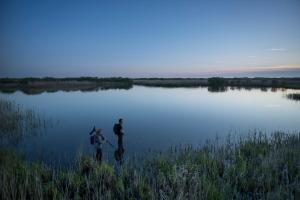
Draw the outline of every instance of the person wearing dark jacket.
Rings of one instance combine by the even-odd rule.
[[[118,138],[118,148],[123,149],[123,138],[124,134],[123,125],[123,119],[120,118],[118,122],[119,123],[116,123],[114,127],[114,131]]]

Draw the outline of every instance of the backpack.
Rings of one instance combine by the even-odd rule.
[[[95,139],[96,141],[95,135],[91,135],[93,136],[90,136],[90,144],[93,145],[95,144]]]
[[[116,135],[119,135],[119,130],[117,122],[115,125],[114,123],[113,130]]]

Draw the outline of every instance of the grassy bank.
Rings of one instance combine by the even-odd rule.
[[[300,161],[300,134],[291,135],[282,133],[276,133],[269,137],[263,134],[252,134],[234,142],[228,139],[224,145],[219,145],[215,142],[209,143],[198,149],[187,146],[173,149],[163,153],[149,153],[138,166],[132,162],[127,162],[118,170],[106,163],[98,164],[90,156],[80,156],[73,169],[52,169],[40,164],[30,164],[23,160],[17,155],[4,150],[0,150],[0,193],[2,199],[295,199],[299,195],[300,181],[299,165]]]
[[[300,78],[229,78],[213,77],[211,78],[165,78],[167,79],[161,78],[151,78],[137,79],[133,79],[133,83],[137,85],[151,86],[162,87],[194,87],[205,86],[217,88],[218,87],[228,87],[226,86],[235,87],[266,87],[283,88],[300,89]]]

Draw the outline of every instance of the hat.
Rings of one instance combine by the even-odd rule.
[[[96,133],[100,133],[102,129],[98,128],[96,128],[95,131]]]

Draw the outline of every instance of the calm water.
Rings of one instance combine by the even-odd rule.
[[[25,140],[17,148],[31,158],[49,160],[57,159],[64,160],[75,155],[80,151],[92,153],[88,134],[94,125],[102,128],[104,135],[116,144],[116,139],[112,130],[113,125],[118,118],[123,118],[125,131],[124,146],[126,150],[125,155],[136,154],[152,149],[158,150],[165,149],[173,145],[187,144],[199,145],[207,139],[213,138],[217,135],[223,137],[231,133],[246,134],[250,131],[257,130],[265,131],[269,133],[276,130],[293,131],[300,131],[300,102],[293,101],[285,98],[286,94],[300,91],[292,90],[263,91],[259,89],[245,90],[229,90],[225,92],[209,92],[207,88],[159,88],[135,86],[129,90],[108,90],[93,92],[65,92],[45,93],[34,95],[27,95],[21,92],[10,94],[0,93],[1,98],[13,100],[27,108],[32,108],[42,115],[51,120],[52,124],[43,135]],[[114,157],[112,147],[106,146],[104,150],[104,158],[110,160]]]

